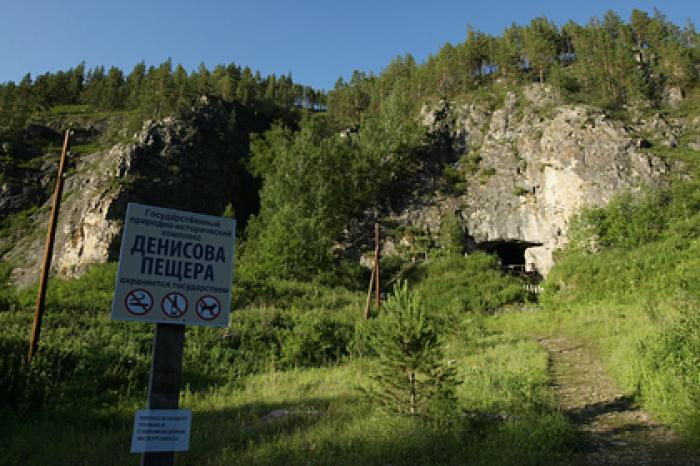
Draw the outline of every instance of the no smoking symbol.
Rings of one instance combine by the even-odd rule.
[[[162,300],[161,306],[164,313],[167,317],[176,318],[181,317],[187,311],[188,303],[186,298],[182,293],[172,292],[165,295]]]
[[[126,310],[133,315],[141,316],[147,314],[152,309],[153,303],[153,297],[148,291],[141,289],[135,289],[126,294],[125,301]]]
[[[221,305],[219,301],[216,297],[212,296],[201,296],[197,302],[195,308],[197,315],[201,318],[205,320],[212,320],[219,316],[221,312]]]

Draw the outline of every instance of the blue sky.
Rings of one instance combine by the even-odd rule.
[[[348,78],[354,69],[378,72],[395,56],[411,53],[420,63],[446,42],[458,43],[465,39],[467,25],[495,35],[512,23],[524,24],[534,17],[544,15],[560,25],[571,19],[582,24],[612,8],[627,20],[633,7],[652,12],[655,6],[681,27],[689,19],[699,27],[700,0],[629,1],[625,0],[547,1],[523,0],[431,0],[357,0],[340,2],[331,0],[259,0],[253,1],[165,0],[0,0],[0,82],[17,81],[26,73],[35,74],[69,68],[85,60],[87,67],[98,65],[116,65],[128,73],[138,61],[157,65],[169,57],[192,71],[203,61],[210,68],[217,64],[233,62],[259,70],[263,73],[292,74],[296,81],[324,89],[331,88],[339,75]]]

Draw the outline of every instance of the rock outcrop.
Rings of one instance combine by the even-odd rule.
[[[65,180],[64,194],[57,230],[52,271],[68,276],[79,274],[89,265],[116,259],[119,252],[121,227],[128,202],[136,202],[219,215],[231,199],[233,190],[250,181],[241,179],[240,158],[246,154],[230,152],[227,138],[231,136],[230,122],[236,110],[220,101],[202,98],[188,120],[166,118],[155,122],[147,121],[131,142],[117,144],[107,150],[81,156],[71,156],[69,164],[73,166]],[[49,199],[33,214],[31,227],[16,239],[2,259],[15,265],[13,280],[20,285],[25,285],[35,280],[38,273],[50,208]]]
[[[545,275],[553,265],[553,252],[564,245],[570,218],[584,206],[604,206],[617,192],[660,183],[671,167],[643,149],[653,143],[673,146],[680,132],[678,125],[659,116],[636,120],[627,126],[594,108],[582,105],[561,105],[559,96],[546,84],[523,88],[521,96],[509,92],[500,108],[494,109],[482,104],[456,104],[444,101],[424,108],[420,116],[431,135],[431,151],[435,164],[448,163],[461,178],[458,189],[440,189],[444,181],[432,167],[415,180],[416,194],[394,215],[399,224],[411,226],[437,237],[445,215],[457,215],[470,249],[483,249],[498,253],[505,264],[520,264],[530,271]],[[186,119],[168,118],[146,122],[131,142],[118,144],[102,151],[70,158],[52,268],[61,275],[77,275],[90,265],[117,258],[121,228],[127,203],[131,201],[219,215],[232,199],[239,218],[256,209],[257,187],[241,162],[247,154],[249,132],[265,130],[271,122],[250,111],[216,99],[202,98]],[[55,161],[55,157],[33,158],[43,165],[0,186],[0,214],[21,210],[32,204],[44,203],[31,217],[32,225],[14,238],[0,238],[0,251],[6,251],[1,259],[15,264],[13,279],[21,285],[36,279],[46,228]],[[92,125],[77,134],[87,142],[105,128]],[[363,250],[350,230],[347,249]],[[392,238],[391,246],[403,247],[412,242],[410,238]],[[35,127],[28,129],[43,138],[54,129]],[[245,130],[238,125],[247,121]]]
[[[506,253],[509,248],[520,254],[527,270],[545,275],[553,265],[553,251],[566,243],[566,234],[570,218],[584,206],[604,206],[615,194],[625,190],[659,183],[670,167],[658,158],[642,151],[637,133],[620,122],[610,118],[598,109],[582,105],[558,105],[558,98],[548,87],[536,85],[526,89],[520,100],[512,92],[506,97],[504,106],[489,114],[474,106],[453,107],[442,101],[434,110],[424,109],[423,118],[430,131],[450,140],[455,153],[466,152],[456,164],[465,178],[466,192],[458,195],[437,194],[430,203],[424,200],[402,213],[399,217],[418,227],[434,232],[439,229],[440,218],[447,212],[455,212],[461,217],[465,231],[473,247]],[[673,136],[672,129],[655,120],[663,133]],[[464,168],[465,160],[476,161],[477,166]]]

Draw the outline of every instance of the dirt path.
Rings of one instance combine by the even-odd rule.
[[[700,452],[688,449],[679,437],[666,427],[654,422],[648,415],[637,407],[632,399],[624,395],[606,373],[597,357],[586,347],[561,337],[553,338],[542,338],[537,340],[548,350],[553,386],[563,411],[577,427],[582,437],[580,454],[564,464],[584,465],[700,465]]]

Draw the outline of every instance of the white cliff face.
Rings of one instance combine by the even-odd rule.
[[[637,189],[640,185],[658,183],[668,168],[662,161],[641,151],[639,142],[632,131],[620,122],[610,119],[600,111],[586,106],[555,106],[556,98],[546,86],[534,86],[526,89],[523,102],[519,104],[514,94],[508,94],[504,107],[492,113],[486,130],[469,126],[457,128],[447,124],[451,137],[483,131],[482,145],[477,149],[480,159],[477,172],[467,175],[468,191],[459,197],[460,211],[467,233],[477,245],[510,242],[530,247],[525,250],[526,269],[546,275],[553,265],[553,251],[566,243],[566,235],[570,218],[585,206],[603,206],[617,193],[625,189]],[[461,115],[451,117],[450,122],[484,121],[482,114],[473,119]],[[432,130],[441,126],[431,123],[424,108],[424,120]],[[467,106],[448,110],[441,113],[469,111]]]
[[[128,157],[128,151],[124,151],[125,146],[117,145],[111,151],[94,153],[83,157],[76,163],[75,173],[66,179],[57,229],[52,266],[53,271],[66,275],[73,275],[81,272],[91,264],[105,262],[109,256],[109,249],[121,231],[122,219],[110,218],[110,210],[122,191],[118,183],[119,177],[117,166]],[[14,246],[4,258],[19,265],[13,272],[13,281],[24,286],[34,280],[42,258],[41,254],[27,254],[27,251],[38,251],[43,250],[44,235],[48,224],[49,202],[34,215],[33,234],[19,238]]]

